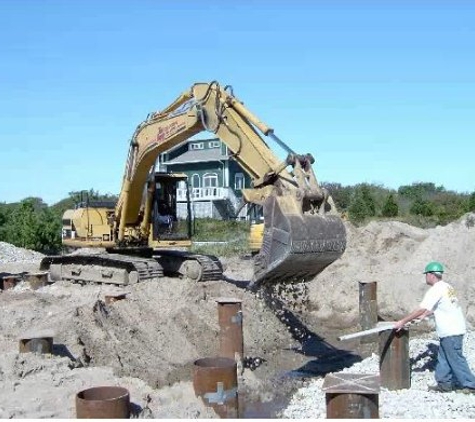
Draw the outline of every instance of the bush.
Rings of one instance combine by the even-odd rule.
[[[195,232],[192,240],[198,244],[194,243],[191,250],[196,253],[213,255],[218,256],[230,256],[250,253],[248,239],[250,227],[249,221],[226,220],[228,221],[208,219],[195,219]],[[208,244],[199,244],[199,242],[211,242]],[[222,243],[212,243],[214,242],[224,242]]]
[[[399,209],[397,203],[394,198],[393,194],[389,194],[386,200],[386,201],[383,206],[382,211],[382,216],[385,217],[395,217],[399,214]]]

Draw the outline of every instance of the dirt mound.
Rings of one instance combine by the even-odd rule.
[[[139,377],[154,387],[169,385],[181,380],[189,380],[192,373],[193,362],[198,358],[218,355],[219,346],[217,337],[219,333],[217,299],[221,297],[233,297],[243,301],[244,333],[246,344],[246,354],[268,358],[267,354],[272,352],[271,348],[289,346],[290,337],[286,329],[271,312],[249,292],[238,288],[231,284],[217,281],[199,284],[176,279],[163,279],[157,282],[144,282],[129,288],[128,298],[106,306],[101,300],[79,309],[74,323],[79,341],[84,347],[84,357],[89,364],[114,367],[118,375]]]
[[[424,230],[399,222],[372,222],[365,226],[358,228],[347,221],[348,246],[344,255],[308,284],[309,306],[309,318],[326,321],[330,324],[339,327],[351,326],[358,322],[358,312],[359,282],[378,282],[377,298],[380,316],[392,321],[417,307],[427,288],[422,272],[427,262],[434,260],[442,262],[446,270],[444,277],[448,282],[452,283],[459,292],[459,296],[469,324],[473,327],[475,323],[475,310],[472,305],[475,298],[475,288],[472,282],[472,278],[475,268],[475,214],[469,213],[457,221],[445,226],[439,226],[433,229]]]

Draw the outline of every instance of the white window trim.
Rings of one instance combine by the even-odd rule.
[[[196,143],[191,143],[190,145],[190,149],[193,150],[199,150],[204,149],[204,143],[202,142],[197,143],[195,142]]]
[[[205,173],[203,176],[203,187],[219,187],[218,185],[219,181],[218,174],[216,173]],[[216,180],[216,185],[214,186],[206,186],[206,181],[208,180]]]
[[[237,172],[239,173],[235,173],[234,180],[234,189],[236,190],[240,190],[245,188],[245,177],[243,173],[241,172]],[[238,180],[239,178],[242,182],[242,186],[240,187],[238,187]]]

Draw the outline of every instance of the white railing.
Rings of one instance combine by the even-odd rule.
[[[229,188],[217,187],[206,187],[204,188],[191,188],[191,196],[190,194],[192,200],[221,200],[229,198]],[[177,189],[177,201],[186,201],[186,189]]]

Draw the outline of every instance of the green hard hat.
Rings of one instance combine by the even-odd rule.
[[[438,262],[434,261],[427,264],[424,271],[424,274],[429,273],[435,272],[442,273],[444,272],[444,268],[442,264]]]

